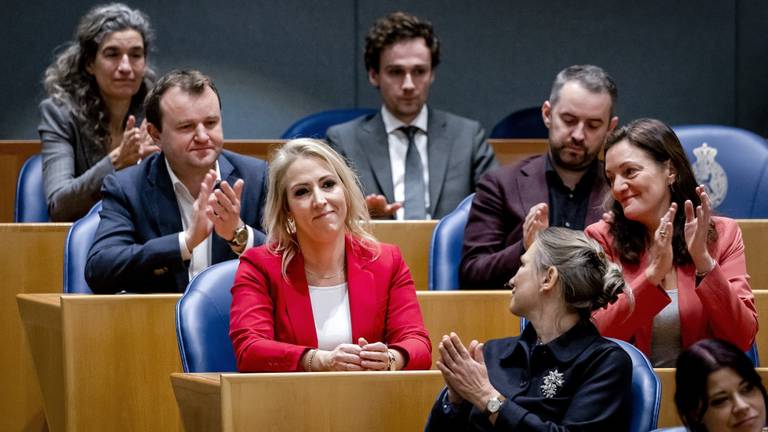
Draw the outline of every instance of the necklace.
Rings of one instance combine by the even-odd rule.
[[[345,270],[343,266],[342,267],[342,268],[336,272],[329,275],[322,275],[314,272],[310,270],[305,267],[305,272],[310,276],[313,278],[321,280],[327,280],[336,278],[342,274],[343,274],[344,270]]]

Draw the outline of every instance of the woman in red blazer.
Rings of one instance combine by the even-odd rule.
[[[338,155],[322,142],[310,139],[298,139],[287,142],[276,154],[270,166],[264,224],[268,239],[263,246],[250,249],[242,255],[232,291],[230,332],[240,372],[257,372],[428,369],[431,364],[431,344],[424,326],[411,275],[397,247],[379,243],[368,231],[369,216],[357,178]]]
[[[599,222],[588,227],[586,233],[600,242],[612,259],[622,265],[625,278],[631,287],[635,298],[634,309],[621,295],[618,302],[593,314],[602,335],[632,342],[648,355],[655,367],[674,367],[677,354],[700,339],[715,337],[726,340],[746,351],[752,343],[757,331],[757,315],[746,269],[743,242],[738,224],[732,219],[712,216],[710,199],[702,186],[698,186],[681,144],[671,128],[658,120],[639,119],[617,130],[607,139],[605,150],[605,173],[611,188],[610,210],[614,213],[613,223]]]

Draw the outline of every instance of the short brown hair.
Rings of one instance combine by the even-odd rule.
[[[220,96],[211,78],[196,70],[172,70],[161,77],[147,95],[144,102],[145,117],[147,121],[156,127],[158,131],[162,131],[162,111],[160,107],[160,101],[163,95],[172,88],[177,87],[190,94],[199,95],[203,93],[206,87],[211,88],[218,98],[219,104],[219,108],[221,108],[221,101]]]
[[[439,41],[433,30],[432,24],[427,21],[421,21],[418,17],[399,11],[390,14],[377,20],[369,30],[365,42],[364,59],[366,70],[373,70],[379,73],[381,52],[387,47],[401,41],[414,39],[423,38],[431,54],[431,65],[433,69],[438,66],[440,59],[440,46]]]

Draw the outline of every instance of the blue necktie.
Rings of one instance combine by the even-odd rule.
[[[408,146],[405,163],[405,197],[404,208],[405,219],[409,220],[414,219],[426,219],[425,196],[425,184],[423,174],[423,167],[419,153],[415,144],[415,136],[419,128],[412,126],[405,126],[400,128],[404,133],[408,139]]]

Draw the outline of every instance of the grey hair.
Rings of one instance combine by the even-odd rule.
[[[613,117],[614,109],[616,105],[618,96],[618,90],[613,78],[609,75],[600,67],[593,65],[573,65],[564,69],[557,74],[552,86],[549,99],[550,104],[553,108],[557,103],[560,96],[560,92],[566,83],[573,81],[577,82],[584,88],[592,93],[609,93],[611,100],[610,117]]]
[[[556,267],[563,298],[567,306],[574,309],[582,319],[589,319],[592,312],[615,302],[621,292],[628,296],[630,303],[634,303],[632,293],[626,284],[620,267],[608,259],[600,245],[582,232],[559,227],[550,227],[538,233],[533,259],[534,271],[540,274],[551,267]]]

